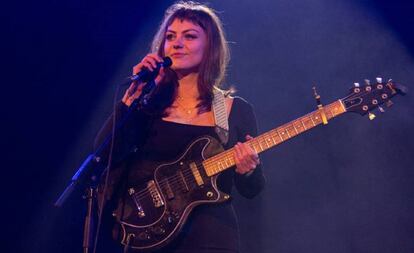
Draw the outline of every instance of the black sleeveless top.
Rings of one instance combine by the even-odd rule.
[[[230,200],[224,203],[197,206],[192,212],[182,231],[174,241],[158,252],[238,252],[239,244],[239,239],[236,215]],[[127,178],[129,182],[134,181],[138,182],[153,175],[154,169],[141,169],[138,165],[143,159],[151,161],[173,161],[181,155],[192,141],[201,136],[208,135],[219,140],[214,127],[190,125],[167,121],[159,119],[152,119],[145,135],[145,141],[141,144],[140,151],[119,169],[129,171]],[[233,102],[232,110],[229,117],[229,140],[224,149],[232,147],[239,141],[243,142],[247,133],[253,136],[257,134],[256,120],[251,106],[241,98],[236,97]],[[220,174],[217,184],[220,190],[230,195],[234,184],[242,196],[250,198],[258,194],[264,186],[264,179],[261,167],[259,165],[251,176],[239,175],[231,168]],[[134,134],[123,134],[127,136],[119,135],[117,142],[119,146],[125,143],[131,143],[131,139],[135,139]],[[119,184],[113,183],[108,186],[110,194],[121,188]],[[118,146],[119,151],[126,148]],[[117,198],[115,193],[113,198]],[[118,180],[109,180],[113,182]]]

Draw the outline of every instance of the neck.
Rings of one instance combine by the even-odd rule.
[[[199,96],[198,85],[197,86],[198,78],[198,73],[189,73],[191,74],[183,75],[179,76],[179,81],[178,79],[179,84],[178,91],[177,95],[182,98],[191,98],[197,100]]]

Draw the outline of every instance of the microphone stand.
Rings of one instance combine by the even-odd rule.
[[[86,188],[86,193],[83,197],[87,202],[87,207],[84,226],[83,247],[83,252],[88,253],[93,246],[93,238],[94,224],[93,220],[94,214],[93,210],[96,205],[96,190],[98,183],[96,178],[101,178],[102,173],[108,168],[108,174],[110,169],[111,163],[106,166],[102,166],[102,157],[103,151],[110,147],[112,138],[112,131],[105,138],[102,144],[98,147],[94,153],[88,155],[71,179],[69,184],[61,194],[54,204],[54,206],[61,207],[74,190],[82,186]],[[155,81],[152,79],[146,83],[142,90],[142,92],[138,98],[134,100],[121,120],[115,126],[115,131],[114,133],[121,129],[130,118],[133,112],[140,110],[147,104],[156,86]],[[120,85],[128,84],[131,81],[129,80]]]

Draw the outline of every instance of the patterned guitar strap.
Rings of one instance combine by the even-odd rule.
[[[215,120],[215,130],[220,139],[220,140],[223,145],[227,144],[229,135],[229,128],[227,114],[226,109],[225,96],[224,92],[218,89],[214,89],[214,96],[212,104],[212,107]]]

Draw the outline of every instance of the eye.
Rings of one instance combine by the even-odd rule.
[[[192,40],[197,38],[197,35],[193,34],[185,34],[185,38],[189,40]]]
[[[175,37],[175,35],[171,33],[166,35],[166,40],[170,41],[174,39]]]

